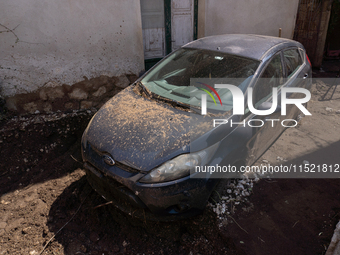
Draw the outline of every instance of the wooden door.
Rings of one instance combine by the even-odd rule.
[[[171,3],[171,47],[172,51],[173,51],[179,48],[183,45],[193,40],[194,30],[194,0],[172,0]]]
[[[145,59],[150,59],[161,58],[166,55],[165,48],[165,32],[164,9],[164,0],[141,0],[142,27],[143,33],[144,55]]]

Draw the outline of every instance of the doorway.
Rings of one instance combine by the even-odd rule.
[[[198,0],[141,0],[141,6],[143,38],[145,70],[149,69],[161,59],[171,52],[179,48],[183,45],[193,40],[197,39],[197,24]]]

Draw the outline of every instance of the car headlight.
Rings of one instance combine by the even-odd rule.
[[[209,162],[216,151],[220,143],[217,143],[205,149],[194,153],[180,155],[166,162],[153,170],[141,179],[140,182],[145,183],[151,183],[164,182],[178,179],[186,176],[190,174],[190,170],[195,168],[195,166],[201,166],[205,165]]]

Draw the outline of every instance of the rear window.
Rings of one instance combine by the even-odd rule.
[[[284,58],[284,64],[286,68],[288,78],[290,78],[299,68],[302,64],[303,63],[302,60],[301,56],[298,50],[299,49],[290,49],[283,52]]]

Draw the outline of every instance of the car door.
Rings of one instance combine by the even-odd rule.
[[[307,87],[307,79],[309,74],[307,66],[303,64],[304,62],[301,55],[301,51],[296,47],[283,50],[283,63],[286,80],[284,87],[290,87],[295,88],[299,87],[303,88]],[[287,108],[287,113],[284,119],[295,119],[300,112],[300,110],[294,105],[288,103]],[[305,96],[304,94],[296,93],[287,93],[287,98],[293,99],[294,98],[300,98]]]
[[[252,137],[247,144],[248,153],[247,164],[250,165],[263,154],[282,132],[281,120],[282,121],[280,108],[274,107],[278,109],[273,114],[261,116],[251,113],[247,107],[246,112],[246,116],[245,120],[252,129]],[[278,88],[278,95],[277,105],[280,106],[280,88],[284,83],[284,72],[282,58],[282,53],[278,52],[270,59],[265,67],[260,74],[253,88],[252,98],[254,109],[267,108],[263,105],[271,105],[273,102],[273,96],[272,92],[274,87]]]

